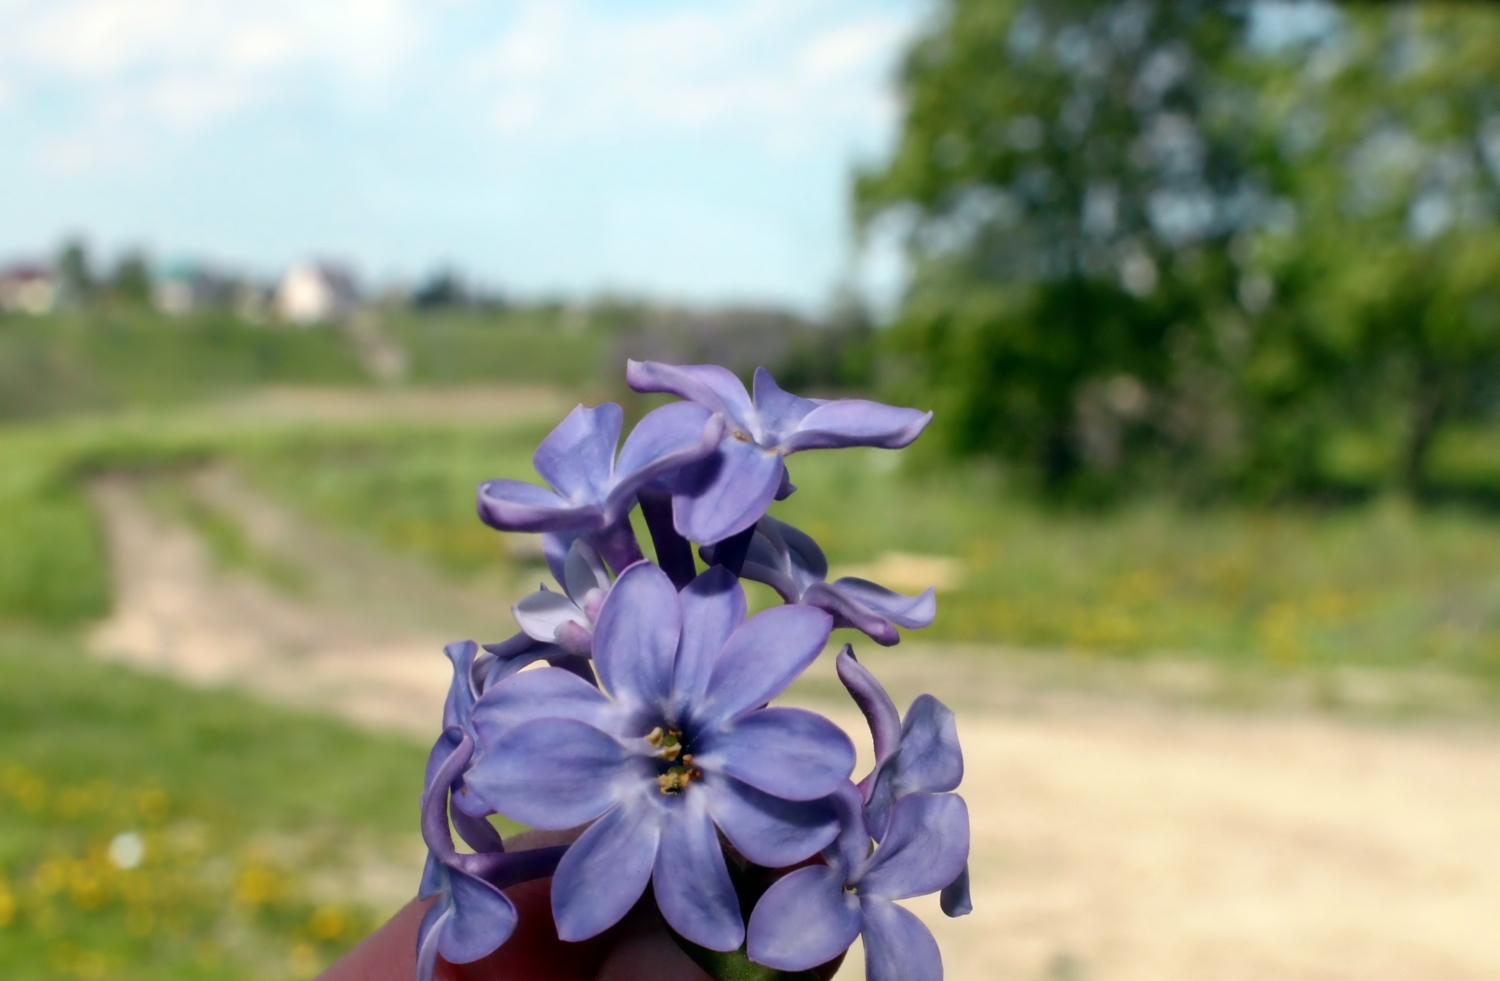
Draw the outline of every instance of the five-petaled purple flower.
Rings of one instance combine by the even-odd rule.
[[[911,598],[852,577],[829,583],[824,553],[808,535],[766,514],[769,504],[793,492],[784,457],[799,450],[850,446],[903,447],[923,430],[932,414],[857,400],[819,401],[788,395],[763,368],[756,372],[753,396],[724,368],[629,362],[628,381],[639,391],[675,393],[686,400],[648,412],[615,455],[624,419],[620,406],[577,407],[539,446],[533,461],[549,487],[498,479],[479,487],[479,515],[495,529],[542,533],[544,554],[562,593],[543,588],[512,607],[522,632],[499,644],[449,644],[454,673],[440,735],[428,760],[421,827],[430,852],[420,895],[431,900],[418,937],[419,978],[429,981],[438,956],[460,963],[486,956],[515,930],[517,913],[502,891],[510,884],[551,875],[554,926],[565,941],[592,938],[619,921],[651,887],[654,902],[680,942],[702,962],[705,948],[719,952],[715,977],[743,975],[750,959],[778,971],[800,971],[831,961],[863,934],[870,981],[940,980],[942,961],[930,933],[894,901],[940,890],[945,913],[968,912],[967,811],[954,793],[964,770],[952,713],[930,696],[919,696],[904,717],[846,644],[836,668],[874,735],[875,768],[857,784],[849,780],[855,758],[849,738],[821,715],[769,704],[820,654],[834,626],[854,626],[884,645],[899,641],[898,627],[926,627],[936,614],[933,589]],[[509,853],[488,817],[497,812],[538,828],[582,830],[568,847]],[[749,618],[739,576],[770,584],[786,604]],[[638,501],[660,565],[644,560],[629,515]],[[690,541],[711,567],[699,574]],[[455,849],[450,825],[473,851]],[[748,927],[741,914],[759,894]]]
[[[622,572],[605,602],[594,631],[594,662],[603,692],[565,672],[545,669],[517,674],[483,693],[472,716],[487,753],[465,777],[470,790],[502,814],[540,828],[565,829],[593,822],[560,862],[553,884],[553,909],[559,936],[568,941],[592,937],[620,920],[652,882],[657,904],[669,925],[686,939],[713,950],[734,951],[744,940],[740,906],[719,841],[720,831],[745,859],[768,867],[786,866],[814,854],[834,838],[838,826],[827,797],[847,780],[855,759],[849,738],[825,718],[801,709],[766,707],[822,650],[831,628],[831,616],[812,607],[782,606],[746,619],[746,599],[735,578],[719,566],[700,575],[680,595],[659,567],[641,561]]]
[[[955,794],[914,794],[901,798],[891,810],[888,826],[873,854],[869,854],[869,838],[861,813],[861,794],[848,784],[836,796],[842,827],[837,846],[824,853],[828,864],[798,868],[775,882],[760,899],[749,920],[748,953],[752,961],[781,970],[800,971],[822,964],[849,947],[857,935],[864,936],[867,981],[942,981],[941,956],[934,938],[917,917],[894,901],[934,893],[959,876],[967,859],[969,836],[967,808]]]
[[[835,616],[835,627],[851,627],[860,630],[885,647],[900,643],[899,626],[914,629],[928,627],[936,615],[935,589],[931,588],[912,598],[857,577],[845,577],[827,583],[828,562],[820,547],[807,533],[767,515],[758,522],[741,571],[742,577],[771,586],[785,601],[818,607]],[[714,561],[714,546],[706,546],[702,551],[706,561]]]
[[[755,371],[752,397],[734,373],[715,365],[672,366],[656,362],[627,362],[627,382],[639,393],[670,393],[708,408],[728,421],[718,452],[680,471],[672,500],[677,531],[688,539],[705,544],[721,541],[756,524],[785,485],[784,455],[805,450],[862,446],[899,449],[913,442],[932,418],[932,413],[857,399],[817,400],[802,398],[783,391],[764,367]]]
[[[579,404],[540,444],[532,461],[551,489],[516,480],[492,480],[479,485],[477,504],[481,519],[499,530],[517,532],[588,532],[607,536],[599,544],[606,558],[619,569],[640,556],[623,551],[613,555],[609,535],[628,514],[640,489],[654,478],[714,453],[724,428],[723,419],[701,406],[681,402],[661,407],[643,417],[615,456],[624,417],[620,405],[609,402],[591,410]]]
[[[953,712],[931,695],[919,695],[902,720],[892,700],[876,678],[855,658],[851,645],[844,645],[835,664],[838,675],[867,720],[871,730],[876,760],[873,770],[857,784],[864,804],[864,819],[870,835],[878,840],[884,836],[895,803],[910,794],[953,792],[962,781],[964,766]],[[972,911],[967,864],[959,875],[942,889],[941,906],[946,914],[956,918]]]

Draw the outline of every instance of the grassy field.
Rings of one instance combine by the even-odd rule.
[[[9,979],[81,979],[307,978],[371,928],[374,911],[347,903],[348,889],[331,888],[330,883],[394,854],[409,865],[424,751],[410,742],[356,732],[338,724],[265,707],[230,694],[192,690],[86,659],[69,636],[13,628],[0,633],[0,974]]]
[[[1056,512],[1006,496],[993,475],[974,469],[913,467],[880,450],[794,456],[793,477],[803,490],[774,511],[814,534],[837,566],[867,568],[892,552],[899,571],[903,556],[934,557],[957,559],[956,582],[941,594],[938,621],[923,637],[1061,648],[1130,656],[1163,653],[1254,661],[1289,669],[1352,665],[1429,668],[1500,678],[1500,524],[1483,514],[1458,508],[1413,509],[1393,499],[1338,511],[1218,509],[1198,512],[1151,501],[1095,515]],[[262,488],[315,516],[431,558],[459,576],[506,564],[505,554],[472,515],[472,487],[487,476],[533,479],[528,455],[541,431],[493,432],[458,430],[263,443],[244,460]]]
[[[100,665],[82,656],[82,630],[109,610],[108,562],[86,489],[92,476],[113,471],[169,471],[227,462],[260,491],[323,524],[423,559],[456,581],[515,573],[517,562],[473,516],[473,487],[487,477],[534,479],[529,454],[550,424],[486,417],[307,420],[217,409],[203,399],[264,385],[313,383],[379,396],[336,331],[276,332],[208,322],[174,325],[120,321],[109,327],[54,325],[60,333],[38,341],[39,325],[0,324],[0,416],[15,420],[0,426],[0,974],[7,978],[271,978],[308,976],[368,927],[378,912],[353,905],[331,882],[393,849],[412,848],[423,747]],[[893,570],[913,592],[927,566],[945,570],[937,623],[924,637],[1137,659],[1163,654],[1305,676],[1348,666],[1454,674],[1500,689],[1500,520],[1472,507],[1412,507],[1391,498],[1342,509],[1191,509],[1151,500],[1093,513],[1055,511],[1009,494],[996,472],[903,454],[859,450],[794,456],[792,476],[803,490],[774,511],[818,537],[838,570]],[[587,385],[608,353],[606,340],[588,331],[558,337],[549,324],[516,322],[501,345],[491,326],[456,319],[388,324],[410,355],[412,376],[435,384],[503,378]],[[225,562],[276,579],[222,511],[183,514]],[[1497,457],[1495,435],[1471,431],[1449,453],[1458,469],[1485,470]]]
[[[1414,509],[1393,498],[1338,510],[1220,508],[1196,511],[1149,500],[1102,513],[1058,512],[1008,496],[992,473],[862,450],[800,455],[791,460],[794,479],[804,490],[774,510],[822,541],[837,569],[911,556],[956,559],[953,581],[940,595],[939,618],[926,637],[1084,650],[1131,656],[1159,653],[1248,660],[1289,668],[1339,665],[1412,666],[1500,678],[1500,524],[1484,513],[1455,506]],[[0,444],[0,555],[0,612],[59,625],[99,615],[108,604],[104,564],[80,482],[94,471],[225,459],[238,465],[259,488],[318,520],[426,558],[455,577],[504,570],[512,560],[472,514],[473,486],[489,476],[533,479],[529,453],[547,427],[467,420],[462,425],[402,424],[222,428],[192,414],[135,423],[72,423],[14,429]]]

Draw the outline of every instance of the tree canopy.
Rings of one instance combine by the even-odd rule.
[[[1111,489],[1163,473],[1180,486],[1275,493],[1329,482],[1340,443],[1359,438],[1380,447],[1381,479],[1420,489],[1441,427],[1487,413],[1500,341],[1495,214],[1500,149],[1500,11],[1480,4],[1366,5],[1053,0],[949,0],[908,53],[900,79],[906,112],[899,141],[886,163],[859,176],[856,193],[862,221],[889,216],[907,224],[912,280],[893,338],[943,405],[954,450],[998,454],[1051,490]]]

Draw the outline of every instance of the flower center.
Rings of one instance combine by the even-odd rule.
[[[669,765],[657,777],[659,791],[664,794],[679,795],[693,781],[702,777],[702,771],[693,766],[693,754],[685,752],[680,730],[658,726],[645,736],[646,742],[656,749],[654,756]]]
[[[754,441],[752,437],[744,431],[739,429],[732,430],[732,437],[738,441],[748,443]]]

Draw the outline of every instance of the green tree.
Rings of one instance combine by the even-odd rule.
[[[91,263],[86,244],[82,239],[73,238],[64,243],[57,261],[60,297],[64,303],[74,304],[83,303],[91,297],[95,286]]]
[[[900,83],[906,109],[900,141],[886,165],[861,176],[855,193],[864,224],[887,218],[906,222],[913,279],[894,337],[904,354],[914,357],[945,412],[948,436],[959,452],[993,452],[1025,466],[1051,491],[1129,475],[1133,461],[1228,443],[1229,427],[1194,406],[1217,385],[1226,339],[1217,321],[1234,300],[1237,275],[1229,245],[1258,212],[1264,196],[1248,176],[1250,98],[1227,84],[1211,85],[1217,66],[1237,52],[1245,18],[1234,6],[1211,2],[951,0],[907,56]]]
[[[1500,43],[1500,9],[1481,3],[1345,5],[1329,31],[1270,58],[1260,115],[1276,186],[1295,209],[1296,221],[1262,237],[1256,252],[1281,294],[1260,345],[1307,371],[1333,372],[1328,392],[1340,409],[1325,418],[1321,439],[1343,424],[1392,442],[1390,481],[1416,494],[1427,486],[1432,447],[1447,424],[1493,413],[1500,370]]]
[[[124,254],[117,263],[109,279],[108,288],[110,294],[119,301],[136,306],[148,306],[152,301],[153,283],[149,264],[144,254],[136,249]]]

